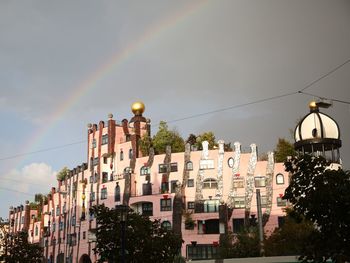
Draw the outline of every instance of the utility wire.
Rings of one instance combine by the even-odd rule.
[[[74,142],[66,144],[55,146],[47,148],[34,151],[30,152],[21,153],[10,156],[0,158],[0,161],[17,158],[22,156],[34,154],[42,152],[50,151],[58,149],[63,148],[74,145],[81,144],[86,142],[86,140],[81,141],[75,142]]]
[[[350,62],[350,59],[347,60],[343,63],[339,65],[330,71],[326,73],[317,79],[313,81],[309,84],[304,87],[304,88],[299,91],[300,93],[305,90],[309,88],[321,80],[325,78],[333,73],[344,66]]]
[[[325,99],[338,102],[340,103],[347,104],[349,105],[350,103],[349,101],[346,101],[332,98],[324,97],[318,95],[307,93],[308,92],[299,91],[300,94],[303,94],[308,95],[314,97],[316,97],[320,99]]]
[[[286,93],[281,95],[265,98],[253,101],[246,103],[235,105],[215,110],[197,114],[192,115],[181,118],[168,121],[166,123],[172,123],[179,122],[185,120],[201,117],[207,115],[225,111],[242,107],[260,103],[285,97],[293,95],[298,93],[317,97],[321,99],[323,97],[313,95],[305,92],[304,91],[323,79],[330,75],[350,62],[350,58],[344,62],[310,83],[297,92]],[[35,151],[17,154],[10,156],[0,158],[0,161],[17,158],[22,156],[35,154],[37,153],[49,151],[58,149],[78,144],[86,143],[88,141],[84,140],[82,141],[74,142],[67,144],[57,146],[39,150]],[[350,102],[335,99],[331,99],[340,103],[350,104]],[[158,126],[157,124],[153,126]]]

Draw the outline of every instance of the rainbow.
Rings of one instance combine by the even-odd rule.
[[[75,104],[79,101],[87,94],[96,87],[96,83],[113,72],[129,59],[136,55],[141,48],[161,34],[164,33],[178,25],[186,21],[188,17],[203,9],[209,2],[208,0],[202,0],[198,1],[191,1],[191,4],[186,6],[186,8],[148,28],[142,35],[123,49],[112,55],[108,61],[98,68],[94,73],[90,74],[88,78],[81,82],[71,93],[68,99],[60,104],[49,116],[48,120],[45,124],[45,127],[37,130],[24,145],[24,155],[28,153],[32,153],[36,148],[44,137],[60,122],[73,106]],[[22,166],[26,159],[25,157],[17,163],[16,167]]]

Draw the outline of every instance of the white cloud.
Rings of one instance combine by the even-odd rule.
[[[34,194],[39,192],[44,193],[49,192],[51,186],[55,186],[56,178],[56,171],[53,171],[52,167],[45,163],[32,163],[19,170],[15,169],[11,170],[8,174],[0,178],[2,182],[1,183],[3,188],[11,189],[15,190],[14,192],[18,191],[18,194]]]

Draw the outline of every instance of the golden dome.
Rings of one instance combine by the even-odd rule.
[[[143,111],[144,113],[145,107],[145,106],[143,102],[140,101],[138,102],[133,103],[131,107],[132,111],[135,115],[142,115]]]
[[[311,101],[309,104],[310,111],[311,110],[316,110],[318,107],[315,101]]]

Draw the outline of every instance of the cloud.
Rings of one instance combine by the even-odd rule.
[[[53,171],[52,167],[45,163],[32,163],[19,170],[15,169],[11,170],[8,174],[0,178],[1,182],[1,187],[8,189],[12,189],[19,194],[24,194],[28,195],[33,194],[40,192],[41,193],[45,193],[49,191],[51,186],[55,184],[56,176],[57,171]]]

